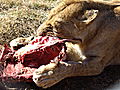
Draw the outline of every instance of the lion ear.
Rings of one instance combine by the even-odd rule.
[[[80,21],[85,23],[88,24],[94,20],[97,16],[99,11],[97,10],[92,10],[94,9],[90,10],[86,10],[80,20]]]

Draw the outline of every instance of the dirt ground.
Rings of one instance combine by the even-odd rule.
[[[117,66],[110,66],[106,68],[105,69],[101,74],[97,76],[77,77],[68,78],[63,80],[57,84],[51,87],[46,89],[41,89],[43,88],[37,87],[34,83],[22,82],[15,82],[17,83],[13,82],[15,83],[9,82],[1,82],[0,87],[1,85],[0,89],[1,88],[0,90],[120,90],[120,67],[119,65]]]

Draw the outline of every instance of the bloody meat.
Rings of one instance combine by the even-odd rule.
[[[22,47],[21,48],[17,50],[13,50],[6,45],[4,46],[0,52],[0,57],[1,65],[3,66],[3,70],[2,71],[1,77],[4,78],[10,77],[19,80],[23,80],[25,79],[30,80],[32,79],[32,75],[34,71],[42,65],[44,65],[49,64],[52,60],[52,62],[56,60],[57,57],[57,61],[64,60],[65,60],[66,55],[65,53],[66,49],[65,42],[67,40],[63,39],[60,39],[56,37],[44,36],[40,36],[38,37],[37,37],[33,40],[29,42],[26,46]]]

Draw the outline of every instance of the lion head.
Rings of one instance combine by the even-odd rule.
[[[103,23],[104,19],[108,16],[110,16],[114,15],[114,11],[113,9],[118,5],[113,3],[112,4],[104,1],[98,0],[90,1],[92,0],[63,0],[56,8],[52,9],[49,15],[47,20],[38,28],[37,33],[39,35],[51,35],[56,36],[61,38],[65,38],[74,39],[80,40],[85,43],[86,42],[91,39],[94,38],[95,34],[99,31],[99,29]]]

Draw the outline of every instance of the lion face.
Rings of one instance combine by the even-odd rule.
[[[100,2],[96,0],[93,2],[88,1],[76,0],[63,0],[58,6],[51,10],[51,11],[49,15],[47,20],[39,27],[37,31],[37,35],[45,35],[56,36],[61,38],[74,39],[80,40],[84,42],[86,42],[91,39],[95,36],[96,32],[103,24],[105,16],[114,15],[114,10],[113,10],[115,7],[107,2]]]
[[[81,39],[85,36],[86,36],[87,33],[86,32],[87,27],[89,26],[90,22],[95,21],[93,20],[97,17],[98,11],[99,10],[95,10],[93,9],[87,10],[87,7],[84,6],[86,6],[84,2],[76,3],[67,4],[64,2],[62,3],[60,3],[60,5],[51,11],[49,16],[47,20],[38,28],[37,33],[39,35],[47,35],[56,36],[61,38],[74,39]]]

